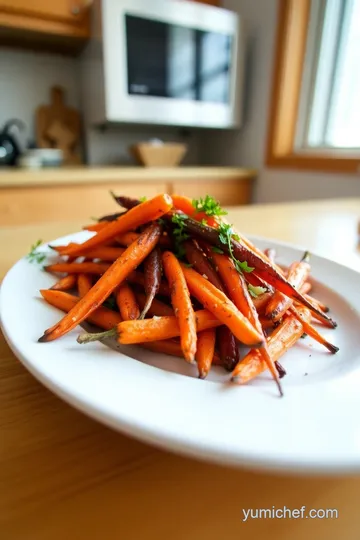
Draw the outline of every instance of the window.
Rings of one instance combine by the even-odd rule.
[[[281,0],[273,92],[271,106],[267,161],[268,166],[351,172],[360,172],[360,0]]]

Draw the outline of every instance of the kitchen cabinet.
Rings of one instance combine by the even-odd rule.
[[[99,216],[117,211],[117,206],[109,195],[110,191],[138,198],[142,196],[151,197],[159,193],[181,194],[194,198],[204,197],[208,194],[213,196],[223,205],[229,206],[249,204],[251,200],[252,186],[256,171],[238,168],[204,167],[149,168],[131,167],[100,167],[96,168],[75,167],[59,169],[45,169],[37,171],[6,170],[0,171],[0,226],[14,226],[37,223],[74,221],[91,222],[91,216]]]
[[[84,41],[90,36],[89,14],[90,0],[0,0],[0,41],[27,45],[29,41],[43,41],[46,35],[49,43],[54,42],[60,43],[62,37],[64,43],[71,38]]]

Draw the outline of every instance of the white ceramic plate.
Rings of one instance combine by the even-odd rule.
[[[340,348],[339,354],[332,355],[308,338],[301,340],[281,361],[289,373],[282,381],[286,397],[279,398],[274,384],[267,374],[248,385],[241,387],[228,382],[229,376],[219,368],[215,368],[207,381],[197,379],[196,368],[178,359],[145,351],[133,346],[115,350],[96,342],[83,347],[76,343],[78,328],[56,342],[37,343],[44,330],[59,320],[60,312],[40,299],[39,289],[50,287],[56,279],[22,258],[8,273],[2,284],[0,303],[2,328],[10,347],[31,373],[67,402],[100,421],[123,432],[167,449],[224,464],[253,466],[266,469],[339,473],[360,470],[360,427],[358,417],[360,403],[360,275],[352,270],[317,256],[312,256],[314,295],[331,307],[331,314],[339,324],[336,330],[321,328],[322,333]],[[287,264],[302,257],[302,250],[279,242],[255,238],[254,242],[261,248],[276,247],[279,263]],[[62,244],[71,241],[84,241],[89,233],[82,232],[53,242]]]

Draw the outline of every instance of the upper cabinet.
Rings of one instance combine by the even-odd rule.
[[[92,1],[86,0],[0,0],[0,40],[3,44],[14,40],[21,44],[22,38],[25,44],[30,41],[35,41],[40,40],[46,36],[53,36],[53,42],[60,44],[62,38],[78,38],[77,41],[82,41],[89,37],[90,32],[89,19],[89,9]]]

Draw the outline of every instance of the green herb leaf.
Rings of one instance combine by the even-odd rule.
[[[176,225],[173,229],[174,245],[174,251],[177,258],[182,259],[185,254],[185,250],[182,244],[183,241],[189,238],[189,234],[186,233],[184,228],[185,226],[185,222],[189,217],[185,214],[179,214],[181,213],[172,215],[172,223]]]
[[[250,284],[248,284],[248,288],[249,292],[252,297],[256,298],[261,295],[265,293],[267,290],[266,288],[259,286],[254,286]]]
[[[229,254],[238,272],[242,272],[251,273],[254,269],[253,267],[249,267],[246,261],[241,262],[236,259],[233,252],[231,241],[233,239],[240,240],[240,238],[236,233],[235,235],[231,225],[221,222],[218,229],[219,233],[219,240],[224,244],[228,246]]]
[[[197,212],[203,212],[209,216],[218,216],[227,215],[227,212],[221,208],[220,204],[212,196],[206,195],[205,199],[201,198],[192,200],[192,204]]]
[[[139,198],[140,203],[141,202],[143,202],[147,201],[147,197],[145,196],[143,196]]]
[[[219,254],[223,254],[225,252],[216,246],[212,246],[212,251],[215,253]]]
[[[33,244],[29,253],[26,258],[30,261],[28,262],[40,264],[46,259],[46,254],[37,251],[38,247],[44,242],[41,240],[39,240]]]

